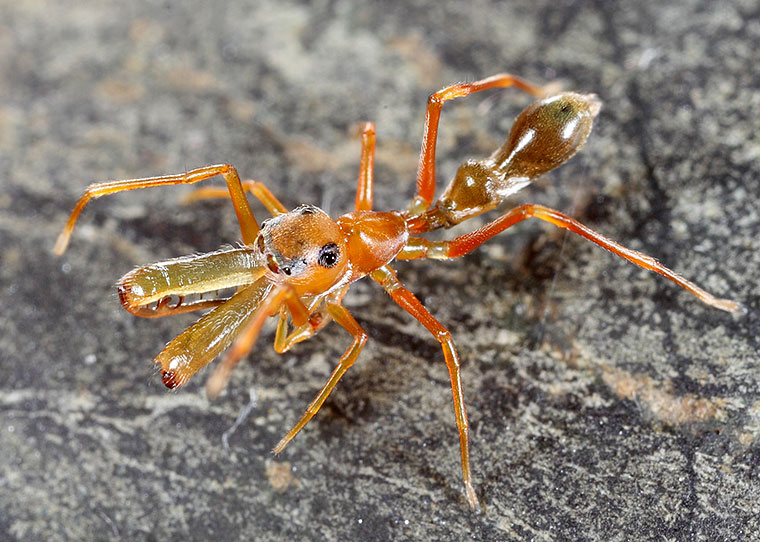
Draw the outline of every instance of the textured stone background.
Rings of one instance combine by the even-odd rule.
[[[760,14],[756,0],[656,2],[457,2],[368,3],[355,1],[212,3],[194,2],[78,2],[76,7],[41,0],[0,5],[0,540],[631,540],[747,540],[760,538],[760,320],[757,281],[760,274],[760,96],[756,54],[760,47]],[[606,103],[585,152],[515,199],[557,206],[630,247],[648,252],[710,290],[743,302],[749,311],[739,318],[703,306],[671,283],[620,261],[583,240],[536,222],[524,223],[461,261],[399,263],[400,277],[452,331],[463,356],[475,482],[487,513],[470,514],[461,488],[458,444],[445,368],[438,344],[373,284],[358,283],[345,301],[372,337],[361,357],[317,417],[278,459],[269,452],[321,385],[350,338],[335,324],[283,357],[271,351],[269,330],[217,402],[203,396],[203,375],[175,394],[164,390],[150,359],[193,319],[189,315],[155,321],[136,319],[121,309],[112,284],[133,266],[235,242],[239,235],[229,202],[181,206],[182,189],[145,191],[99,200],[87,208],[64,258],[53,257],[50,247],[75,201],[89,182],[174,172],[221,161],[233,162],[244,176],[265,179],[285,204],[316,203],[336,215],[351,208],[359,153],[356,124],[369,118],[377,122],[377,208],[403,208],[411,195],[427,94],[448,83],[501,72],[511,71],[540,82],[561,79],[568,88],[597,92]],[[439,171],[442,183],[465,157],[486,155],[500,143],[527,98],[510,90],[471,97],[445,107],[439,147]]]

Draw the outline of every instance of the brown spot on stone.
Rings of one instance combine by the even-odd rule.
[[[655,418],[665,424],[672,426],[677,426],[688,423],[714,421],[720,419],[725,401],[720,398],[702,398],[692,394],[680,395],[674,394],[670,385],[657,383],[650,378],[642,375],[636,375],[616,369],[608,368],[602,372],[602,378],[615,394],[622,398],[635,401]]]
[[[298,479],[293,476],[292,471],[292,465],[288,462],[279,462],[271,460],[266,462],[265,473],[270,484],[276,492],[283,492],[290,486],[298,486],[300,483]]]

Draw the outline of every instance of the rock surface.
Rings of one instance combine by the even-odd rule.
[[[0,240],[0,540],[760,540],[760,303],[757,284],[760,273],[760,82],[756,71],[760,18],[756,2],[535,2],[519,7],[496,2],[313,2],[181,3],[23,2],[0,5]],[[150,360],[193,316],[143,321],[120,309],[113,283],[134,266],[237,242],[239,233],[228,201],[181,206],[182,189],[155,189],[101,199],[87,207],[64,257],[54,257],[51,247],[73,204],[90,182],[176,172],[218,162],[234,163],[243,176],[264,180],[288,207],[312,202],[336,216],[352,207],[359,154],[357,124],[364,119],[377,122],[376,208],[403,209],[412,195],[426,96],[448,83],[474,79],[502,71],[599,95],[605,104],[589,142],[579,156],[514,199],[558,207],[625,245],[647,252],[714,293],[741,301],[748,311],[739,318],[704,306],[666,280],[638,269],[573,236],[529,220],[460,261],[399,263],[399,276],[452,332],[463,358],[475,485],[487,512],[470,514],[462,491],[458,444],[447,374],[437,342],[366,280],[353,287],[345,302],[370,335],[370,343],[319,414],[278,458],[269,451],[300,414],[351,340],[336,324],[281,357],[270,348],[271,329],[236,372],[226,393],[213,403],[204,398],[203,374],[177,393],[166,392]],[[463,159],[487,155],[499,144],[528,98],[508,89],[470,97],[445,106],[437,154],[441,186]]]

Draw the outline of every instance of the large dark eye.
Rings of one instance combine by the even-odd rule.
[[[336,265],[338,261],[339,257],[340,251],[339,247],[334,243],[329,243],[321,247],[318,258],[319,265],[326,268],[330,268]]]

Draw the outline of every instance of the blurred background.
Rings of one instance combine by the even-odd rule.
[[[760,489],[760,327],[757,279],[760,274],[760,142],[758,138],[760,15],[756,1],[689,1],[381,2],[79,2],[75,5],[32,0],[0,3],[0,511],[0,539],[7,540],[564,540],[758,540]],[[143,190],[89,203],[62,258],[50,250],[74,203],[90,182],[173,173],[212,163],[232,162],[243,177],[263,180],[288,208],[312,202],[337,217],[353,205],[359,156],[358,124],[371,119],[377,126],[376,209],[404,209],[412,195],[427,95],[445,85],[505,71],[600,96],[605,105],[581,154],[513,199],[556,207],[631,248],[646,252],[717,295],[738,300],[748,309],[740,317],[706,307],[668,281],[627,264],[589,243],[538,221],[526,221],[460,261],[398,263],[399,277],[452,332],[462,358],[475,488],[487,511],[473,515],[464,498],[448,376],[438,343],[372,282],[354,285],[345,303],[370,335],[369,344],[318,415],[278,458],[269,453],[326,379],[351,338],[335,324],[281,357],[272,351],[270,327],[216,402],[205,399],[203,373],[178,392],[165,391],[151,361],[164,344],[193,321],[193,314],[158,320],[135,319],[118,304],[114,282],[135,266],[238,242],[240,232],[228,201],[181,205],[187,187]],[[445,105],[438,147],[439,188],[468,157],[484,157],[500,145],[528,97],[510,89],[477,94]]]

